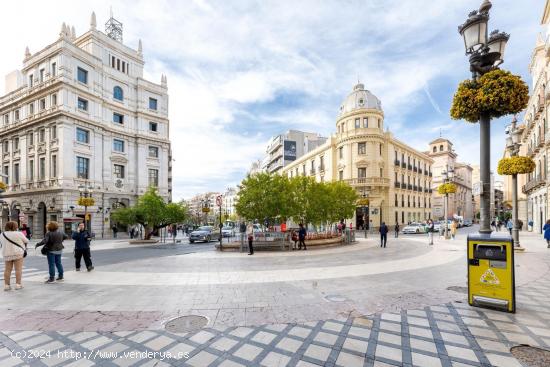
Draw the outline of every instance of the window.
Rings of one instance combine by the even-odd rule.
[[[80,67],[78,67],[77,70],[77,80],[82,83],[85,84],[89,83],[88,82],[88,72],[84,69]]]
[[[115,164],[114,167],[114,176],[117,178],[123,179],[124,177],[124,168],[126,168],[122,165]]]
[[[149,186],[158,187],[158,170],[156,169],[150,169],[148,170]]]
[[[383,177],[383,168],[380,168],[380,177]]]
[[[44,80],[44,69],[40,69],[39,72],[39,81],[41,84]]]
[[[343,179],[343,172],[341,169],[339,172],[339,180],[342,181]]]
[[[4,173],[3,179],[5,184],[9,184],[9,167],[8,165],[4,165],[3,168],[3,175]]]
[[[120,70],[120,59],[117,59],[117,70],[121,71]]]
[[[34,181],[34,160],[31,159],[29,162],[29,179],[30,181]]]
[[[4,126],[5,125],[9,124],[9,114],[4,114],[3,119]]]
[[[125,73],[126,71],[126,64],[123,60],[122,62],[122,72]]]
[[[4,140],[3,149],[3,153],[6,154],[4,153],[9,153],[9,142],[7,139],[5,142]]]
[[[382,150],[383,146],[380,142],[379,149],[379,154],[382,155]]]
[[[50,131],[50,135],[51,139],[57,139],[57,129],[55,125],[53,125],[52,127],[51,125]]]
[[[120,101],[123,101],[123,91],[121,87],[119,86],[115,86],[113,89],[113,98]]]
[[[78,105],[78,109],[85,111],[88,111],[88,101],[84,99],[79,97],[77,105]]]
[[[149,98],[149,109],[153,110],[157,110],[157,99],[151,98]]]
[[[358,143],[358,154],[362,155],[366,154],[366,143],[362,142],[364,143]]]
[[[43,157],[39,159],[39,178],[40,180],[44,180],[45,178],[45,158]]]
[[[33,74],[30,74],[29,77],[29,87],[33,87]]]
[[[149,146],[149,157],[156,158],[160,157],[159,156],[159,148],[155,146]]]
[[[433,153],[436,153],[437,149],[434,145],[433,149]]]
[[[19,150],[19,137],[15,137],[13,141],[13,150],[15,151]]]
[[[33,146],[34,144],[34,133],[32,132],[30,132],[28,136],[28,144],[29,146]]]
[[[119,139],[114,139],[113,142],[113,150],[117,152],[124,152],[124,141]]]
[[[19,110],[15,110],[14,113],[14,121],[19,121],[20,119],[20,110],[18,109]]]
[[[34,113],[34,105],[35,104],[31,103],[29,105],[29,115],[33,115]]]
[[[363,126],[364,128],[368,128],[368,119],[369,118],[365,117],[363,119]]]
[[[355,127],[356,129],[361,127],[360,124],[360,118],[356,118],[355,121]]]
[[[57,96],[56,94],[52,94],[51,99],[51,106],[53,107],[57,105]]]
[[[377,119],[377,127],[380,128],[380,119]]]
[[[45,98],[43,98],[39,100],[39,107],[41,111],[45,109],[46,107],[46,102]]]
[[[51,158],[50,175],[50,177],[57,177],[57,155],[52,155]]]
[[[13,174],[14,178],[14,182],[15,184],[19,184],[20,180],[20,174],[19,170],[20,166],[19,163],[15,163],[14,166],[14,170]]]
[[[79,178],[88,179],[89,177],[89,159],[87,158],[81,157],[77,157],[77,168],[76,166],[77,172],[77,177]]]
[[[154,122],[149,122],[149,130],[153,132],[157,132],[158,130],[158,123]]]
[[[89,142],[89,131],[86,130],[81,128],[77,128],[76,131],[76,135],[78,143],[79,142],[88,144]]]
[[[52,63],[51,68],[51,73],[52,77],[55,77],[56,75],[56,63],[54,63],[56,62]]]
[[[44,143],[45,141],[45,129],[43,128],[39,130],[39,143]]]
[[[343,147],[340,147],[339,150],[339,159],[343,159]]]
[[[443,145],[440,145],[439,147],[439,151],[443,151]]]
[[[358,178],[366,178],[366,168],[358,168]]]
[[[124,115],[117,113],[113,113],[113,122],[116,123],[117,123],[122,125],[124,122]]]

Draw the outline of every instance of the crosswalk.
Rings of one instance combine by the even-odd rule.
[[[23,269],[23,280],[27,277],[41,275],[48,275],[48,271],[46,271],[30,267],[26,267],[24,264]],[[4,262],[0,262],[0,278],[4,278],[3,277],[5,266]],[[13,269],[10,277],[15,278],[15,272]]]

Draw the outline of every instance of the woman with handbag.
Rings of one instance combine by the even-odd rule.
[[[18,227],[17,223],[13,221],[8,221],[5,226],[5,231],[0,236],[0,244],[2,247],[2,253],[5,265],[4,274],[4,291],[8,291],[11,290],[10,280],[13,267],[15,268],[16,284],[15,289],[19,290],[23,288],[21,284],[22,272],[24,258],[27,254],[26,248],[28,240],[22,233],[17,231]]]
[[[42,254],[47,256],[49,271],[49,277],[45,283],[50,284],[57,282],[63,282],[63,267],[61,261],[63,247],[63,240],[70,238],[65,234],[59,231],[58,230],[58,222],[52,221],[46,225],[47,232],[42,240],[34,247],[44,246],[41,250]],[[55,280],[55,268],[57,268],[58,274],[58,278]]]

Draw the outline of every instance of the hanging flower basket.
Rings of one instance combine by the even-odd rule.
[[[498,174],[503,175],[507,175],[524,174],[533,172],[535,168],[535,163],[532,159],[528,157],[518,156],[513,156],[515,157],[504,158],[499,161],[497,169]]]
[[[456,185],[453,183],[444,183],[437,188],[438,193],[442,195],[456,193],[456,189],[457,189]]]
[[[488,113],[491,118],[498,118],[510,114],[514,114],[519,112],[526,108],[529,100],[529,89],[525,82],[518,76],[514,75],[507,71],[496,69],[485,74],[475,81],[471,80],[466,80],[461,82],[454,96],[451,109],[450,114],[453,119],[462,119],[474,123],[478,121],[481,113]]]
[[[80,206],[82,206],[87,207],[92,206],[95,204],[95,200],[91,197],[80,197],[78,200],[77,204]]]

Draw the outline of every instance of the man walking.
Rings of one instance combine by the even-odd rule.
[[[386,248],[387,238],[388,228],[385,223],[383,221],[379,229],[380,234],[381,238],[381,247]]]
[[[429,245],[433,245],[433,233],[435,229],[435,227],[432,219],[429,219],[427,225],[427,229],[429,241]],[[441,232],[441,229],[440,230]]]
[[[398,223],[396,223],[395,226],[395,238],[398,238],[400,228]]]
[[[254,233],[254,227],[252,223],[250,222],[246,228],[246,233],[248,241],[249,248],[249,252],[248,255],[253,255],[254,253],[253,247]]]
[[[513,223],[511,219],[508,219],[507,224],[506,223],[507,228],[509,231],[510,235],[512,235]]]
[[[85,228],[84,223],[80,223],[77,231],[73,233],[72,238],[75,242],[74,257],[75,255],[75,265],[76,271],[80,271],[81,259],[84,256],[84,260],[88,273],[94,269],[91,259],[90,246],[91,237],[89,233]]]
[[[303,223],[300,223],[299,226],[298,237],[299,241],[298,250],[301,250],[303,245],[304,248],[303,249],[306,250],[307,250],[305,240],[307,232]]]
[[[113,238],[117,238],[118,229],[116,225],[117,224],[113,224],[112,229],[113,234]]]

